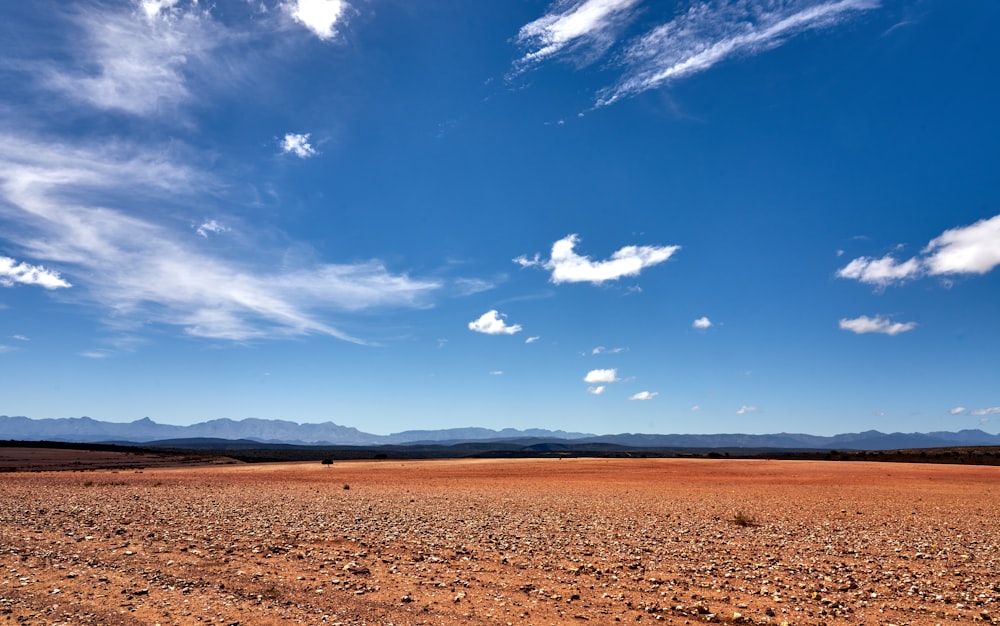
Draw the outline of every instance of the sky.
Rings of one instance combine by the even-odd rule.
[[[606,433],[922,432],[974,428],[1000,432],[1000,40],[994,34],[1000,3],[983,0],[752,0],[726,1],[577,0],[489,2],[458,0],[121,0],[64,2],[0,3],[0,414],[188,424],[218,418],[333,422],[373,433],[472,426]]]

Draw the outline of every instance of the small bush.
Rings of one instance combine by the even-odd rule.
[[[83,483],[83,486],[88,487],[90,487],[94,485],[94,481],[92,480],[88,480]]]
[[[344,484],[343,487],[344,490],[348,490],[350,489],[350,485],[348,484]]]
[[[333,464],[333,460],[331,459],[323,459],[321,462],[322,465],[331,465]]]
[[[736,525],[742,527],[756,527],[760,525],[755,519],[742,512],[737,512],[731,521]]]

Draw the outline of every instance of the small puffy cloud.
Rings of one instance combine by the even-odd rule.
[[[618,381],[617,371],[614,367],[610,369],[595,369],[588,372],[583,380],[588,383],[612,383]]]
[[[488,373],[492,376],[502,376],[505,372],[501,370],[493,370]]]
[[[926,275],[939,276],[959,274],[985,274],[1000,265],[1000,214],[991,218],[981,220],[971,225],[948,230],[932,240],[922,249],[920,257],[914,257],[901,263],[889,254],[879,259],[862,257],[853,260],[837,272],[838,277],[853,279],[881,287]]]
[[[970,412],[970,415],[976,416],[995,415],[1000,414],[1000,407],[991,407],[989,408],[977,409]]]
[[[310,134],[308,133],[303,134],[287,133],[281,141],[281,148],[283,153],[288,154],[292,154],[302,159],[309,158],[316,155],[316,151],[309,142]]]
[[[701,408],[699,405],[695,405],[690,408],[691,411],[696,412],[701,410]]]
[[[918,325],[914,322],[908,322],[904,323],[898,322],[893,323],[889,320],[878,315],[871,318],[863,315],[854,319],[841,319],[839,322],[839,327],[844,330],[848,330],[857,334],[874,333],[886,334],[892,336],[909,331]]]
[[[209,237],[209,233],[217,233],[228,232],[230,229],[222,225],[217,221],[213,219],[202,224],[196,229],[196,233],[200,236],[205,238]]]
[[[757,412],[758,410],[757,406],[747,405],[743,404],[735,413],[742,415],[748,413]]]
[[[702,330],[707,329],[713,326],[713,324],[708,317],[703,316],[693,321],[692,326],[693,328]]]
[[[18,262],[12,258],[0,255],[0,286],[11,287],[16,284],[37,285],[49,290],[72,287],[72,285],[61,277],[59,273],[38,265],[32,265],[22,262]]]
[[[642,401],[651,400],[660,394],[658,392],[642,391],[629,396],[628,400]]]
[[[522,327],[518,324],[508,325],[505,320],[506,315],[499,314],[497,310],[489,310],[477,319],[468,324],[469,329],[480,333],[492,335],[510,335],[521,331]]]
[[[598,386],[592,386],[587,389],[588,393],[595,395],[600,395],[604,393],[606,389],[606,385],[600,385]]]
[[[336,25],[343,17],[348,4],[340,0],[294,0],[284,5],[285,9],[294,20],[307,28],[322,40],[332,40],[337,34]]]
[[[958,415],[963,413],[967,410],[966,407],[958,406],[957,406],[950,409],[948,410],[949,414],[954,415]]]
[[[530,336],[525,339],[525,344],[530,344],[535,342],[541,338],[538,336]]]
[[[543,261],[538,253],[531,258],[522,255],[513,261],[523,267],[541,266],[551,272],[550,281],[557,284],[568,282],[586,282],[597,284],[630,276],[637,276],[643,269],[663,262],[670,258],[681,247],[676,245],[666,246],[626,246],[613,253],[608,260],[594,262],[588,257],[577,254],[574,249],[579,240],[577,235],[571,234],[553,244],[549,260]]]
[[[861,257],[853,260],[837,272],[837,277],[853,279],[865,283],[883,287],[894,282],[899,282],[919,276],[922,271],[921,262],[915,257],[901,263],[889,254],[879,259]]]

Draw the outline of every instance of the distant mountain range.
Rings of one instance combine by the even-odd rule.
[[[299,424],[291,421],[248,418],[241,420],[218,419],[185,426],[158,424],[147,417],[128,423],[104,422],[87,417],[46,419],[0,416],[0,440],[49,441],[84,443],[154,443],[158,441],[206,438],[226,440],[246,440],[272,444],[359,446],[433,444],[447,445],[466,442],[531,440],[611,444],[632,447],[719,449],[753,448],[758,449],[837,450],[884,450],[964,446],[1000,446],[1000,437],[980,430],[964,430],[956,432],[906,433],[884,433],[874,430],[830,436],[784,433],[759,435],[743,434],[670,435],[638,434],[599,435],[540,429],[510,429],[460,428],[436,430],[414,430],[385,435],[372,434],[330,422]]]

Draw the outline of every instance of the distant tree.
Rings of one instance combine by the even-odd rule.
[[[331,465],[333,464],[333,460],[331,459],[324,459],[320,462],[324,465]]]

